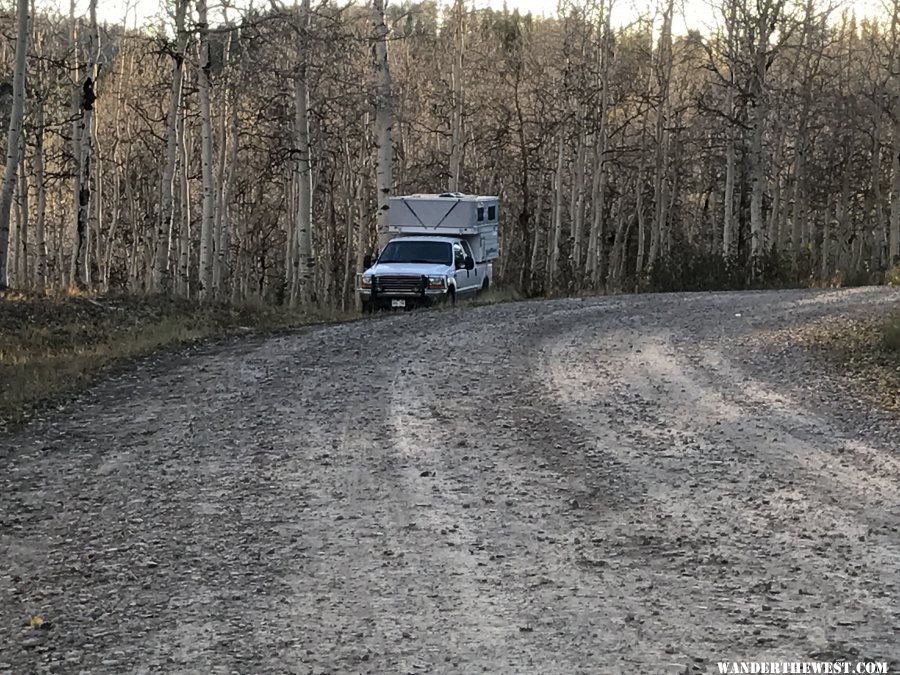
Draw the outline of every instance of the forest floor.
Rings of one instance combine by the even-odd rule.
[[[840,290],[641,295],[458,307],[438,312],[402,313],[168,353],[115,373],[79,396],[0,440],[0,673],[611,673],[711,673],[717,661],[884,661],[900,669],[900,417],[860,395],[858,381],[803,344],[810,327],[900,312],[900,292],[883,287]]]
[[[900,312],[889,313],[886,317],[881,311],[861,316],[836,316],[812,322],[796,331],[799,343],[811,350],[822,354],[850,377],[854,382],[857,393],[890,410],[900,412]]]

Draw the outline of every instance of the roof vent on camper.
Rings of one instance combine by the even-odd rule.
[[[444,198],[460,198],[464,196],[463,193],[459,192],[446,192],[440,194],[439,197]]]

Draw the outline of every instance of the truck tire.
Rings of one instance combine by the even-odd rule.
[[[481,287],[481,293],[483,294],[487,293],[490,289],[490,279],[486,277]]]
[[[447,297],[445,302],[451,307],[456,307],[456,293],[455,288],[451,286],[447,293]]]
[[[364,300],[362,302],[362,314],[373,314],[374,308],[372,302]]]

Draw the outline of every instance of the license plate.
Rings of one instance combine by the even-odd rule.
[[[393,299],[391,305],[393,308],[404,307],[406,306],[406,301],[402,299]]]

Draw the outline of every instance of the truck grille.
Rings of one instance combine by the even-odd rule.
[[[422,295],[427,287],[427,277],[419,276],[378,276],[372,281],[377,293],[381,293],[395,295]]]

